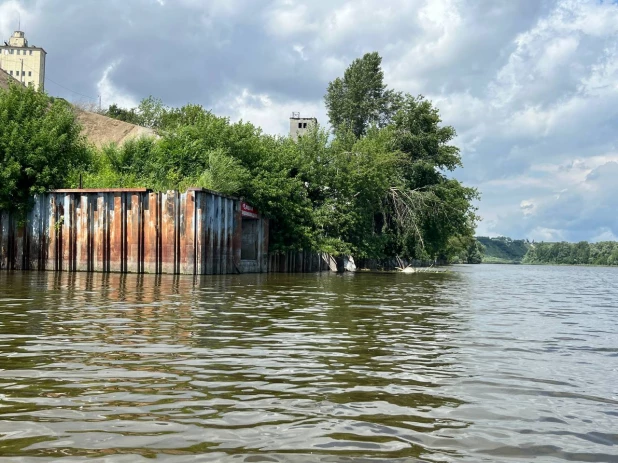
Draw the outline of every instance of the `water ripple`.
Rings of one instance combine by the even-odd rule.
[[[618,461],[618,362],[616,269],[503,266],[465,266],[443,274],[247,275],[228,277],[192,277],[0,272],[0,462],[84,461],[117,463],[150,461],[177,462],[385,462]]]

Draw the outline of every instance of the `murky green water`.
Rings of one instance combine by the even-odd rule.
[[[286,462],[453,461],[618,462],[618,269],[503,266],[467,266],[445,274],[252,275],[196,278],[191,277],[0,272],[0,462],[78,461],[123,463],[147,461],[184,462]]]

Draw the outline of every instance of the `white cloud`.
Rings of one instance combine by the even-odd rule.
[[[300,58],[305,61],[309,60],[308,59],[304,52],[304,46],[300,45],[301,44],[297,44],[292,47],[295,52],[299,54]]]
[[[318,104],[308,104],[297,101],[278,101],[266,94],[253,94],[245,88],[232,93],[215,108],[217,114],[227,115],[234,121],[244,120],[262,128],[265,133],[287,135],[289,131],[289,118],[293,112],[301,112],[302,117],[316,117],[323,125],[326,118],[322,106]]]
[[[440,109],[444,123],[455,125],[465,167],[454,174],[482,191],[479,214],[484,217],[478,233],[542,239],[590,239],[618,235],[616,182],[618,153],[618,3],[590,0],[513,1],[509,0],[293,0],[273,0],[265,3],[248,0],[177,0],[150,0],[91,2],[67,7],[62,0],[33,1],[0,0],[0,31],[6,39],[14,29],[15,11],[20,11],[29,39],[48,50],[48,76],[74,91],[87,95],[103,94],[103,102],[131,106],[152,93],[172,105],[195,102],[224,115],[253,122],[269,133],[288,134],[288,116],[294,111],[316,116],[323,125],[327,124],[323,98],[328,82],[341,75],[351,61],[374,49],[382,55],[386,80],[391,88],[429,97]],[[72,24],[71,38],[81,46],[68,47],[58,24]],[[70,99],[73,94],[49,85],[47,89]]]
[[[309,19],[308,8],[306,5],[287,2],[283,2],[280,6],[276,8],[268,15],[267,22],[267,30],[273,35],[285,38],[298,35],[304,33],[317,31],[319,27],[317,23],[313,22]]]
[[[599,234],[593,237],[592,241],[598,242],[599,241],[618,241],[618,235],[616,234],[606,227],[602,227],[599,231]]]
[[[36,16],[35,11],[26,8],[21,1],[15,0],[9,0],[0,2],[0,37],[3,41],[8,39],[12,33],[20,27],[23,29],[30,28],[34,28],[36,25]]]
[[[121,107],[128,108],[135,107],[138,103],[138,99],[124,91],[118,88],[112,79],[112,73],[122,61],[115,61],[107,66],[104,70],[100,80],[97,83],[97,88],[102,101],[105,108],[114,103]]]
[[[563,231],[561,230],[543,227],[535,227],[529,232],[528,239],[536,241],[550,241],[548,242],[564,241],[565,237]]]
[[[534,201],[528,200],[524,200],[520,202],[520,207],[524,216],[528,216],[533,215],[535,211],[536,205]]]
[[[549,41],[546,45],[536,65],[537,71],[541,77],[546,79],[554,77],[555,72],[558,72],[561,67],[569,63],[573,53],[577,50],[579,43],[578,37],[573,36],[566,37],[558,37]]]

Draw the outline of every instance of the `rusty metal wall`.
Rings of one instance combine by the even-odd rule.
[[[171,191],[156,193],[144,189],[83,190],[60,190],[35,197],[34,205],[25,222],[21,224],[9,213],[0,211],[0,270],[37,270],[136,273],[202,274],[227,274],[257,272],[301,273],[329,270],[329,262],[333,260],[329,255],[306,251],[269,254],[269,221],[260,218],[256,262],[241,261],[242,225],[241,207],[238,199],[202,189],[190,189],[186,192]]]
[[[6,212],[0,212],[0,269],[115,272],[130,273],[214,274],[239,273],[241,220],[240,203],[238,199],[217,194],[208,190],[191,189],[186,192],[170,191],[163,193],[154,193],[144,189],[112,189],[108,190],[60,190],[35,197],[35,204],[24,225]]]
[[[271,253],[268,257],[268,271],[275,273],[302,273],[327,271],[331,270],[329,263],[333,258],[328,254],[309,251],[290,251],[281,253]],[[338,270],[335,266],[334,271]]]

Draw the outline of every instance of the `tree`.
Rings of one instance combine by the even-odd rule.
[[[469,235],[458,235],[450,238],[448,248],[445,253],[449,263],[481,264],[482,263],[485,251],[485,247],[475,238]]]
[[[472,201],[478,198],[478,192],[473,188],[466,187],[455,179],[447,177],[446,173],[462,165],[458,147],[450,144],[456,134],[454,127],[442,125],[438,109],[421,96],[406,95],[401,97],[400,106],[386,129],[390,135],[389,147],[400,154],[401,159],[397,175],[389,192],[389,204],[385,215],[391,217],[397,231],[397,244],[402,253],[419,258],[424,254],[436,258],[448,260],[449,238],[459,235],[472,238],[477,218]]]
[[[116,104],[111,104],[108,108],[104,113],[105,116],[133,124],[139,125],[139,117],[134,108],[129,110],[120,107]]]
[[[471,252],[470,261],[478,260],[478,249],[471,247],[476,218],[472,200],[478,196],[475,189],[466,187],[446,173],[461,165],[459,150],[451,144],[456,131],[441,121],[438,110],[426,99],[389,91],[383,81],[380,55],[369,53],[353,62],[342,77],[332,82],[325,97],[335,136],[318,127],[313,128],[296,143],[288,138],[264,135],[259,128],[244,122],[232,123],[226,118],[215,116],[198,105],[170,108],[151,96],[129,112],[141,118],[141,124],[156,128],[160,139],[127,143],[121,148],[108,147],[87,177],[87,186],[109,186],[112,181],[126,186],[139,185],[156,189],[179,188],[199,185],[243,197],[270,219],[270,245],[273,250],[313,250],[378,259],[397,255],[422,259],[448,257],[451,238],[455,236],[466,242],[464,252]]]
[[[108,117],[137,125],[154,129],[158,129],[162,128],[165,119],[172,110],[163,105],[162,100],[150,96],[141,101],[138,107],[127,109],[120,107],[116,104],[111,104],[104,114]]]
[[[382,57],[376,52],[365,54],[362,58],[354,60],[345,72],[343,78],[337,78],[329,83],[325,99],[329,119],[334,131],[351,130],[357,138],[365,134],[368,128],[372,125],[382,127],[389,123],[390,119],[398,107],[401,99],[401,94],[388,89],[384,82],[384,76],[381,66]]]
[[[571,246],[571,263],[578,265],[585,265],[589,263],[590,257],[590,246],[588,242],[584,241],[581,241]]]
[[[0,89],[0,210],[8,210],[23,216],[27,212],[33,195],[55,188],[63,187],[74,169],[82,169],[89,161],[89,152],[80,134],[80,127],[77,123],[73,108],[64,100],[50,98],[44,93],[12,84],[7,91]]]

